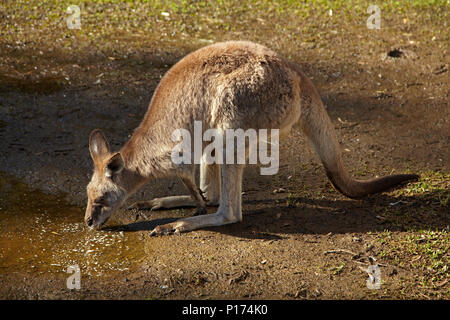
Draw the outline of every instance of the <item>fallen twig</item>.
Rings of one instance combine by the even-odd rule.
[[[353,256],[359,256],[359,254],[357,254],[348,250],[342,249],[336,249],[334,250],[330,250],[324,251],[324,254],[335,253],[344,253],[351,254]]]

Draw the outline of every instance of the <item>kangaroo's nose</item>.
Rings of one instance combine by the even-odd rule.
[[[87,226],[91,227],[93,223],[93,218],[91,217],[87,219],[85,220],[87,221],[85,221],[87,225]]]

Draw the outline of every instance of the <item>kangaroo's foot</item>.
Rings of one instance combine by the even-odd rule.
[[[174,222],[158,226],[150,232],[150,236],[161,235],[184,232],[207,227],[215,226],[219,226],[236,222],[242,221],[242,209],[241,204],[242,200],[241,196],[242,184],[243,166],[235,165],[222,165],[222,192],[220,205],[216,213],[212,214],[207,214],[180,219]],[[199,206],[200,209],[205,206]]]
[[[149,236],[157,236],[173,234],[178,234],[184,232],[195,230],[201,228],[224,225],[241,221],[241,219],[237,216],[232,215],[230,212],[223,212],[219,209],[217,213],[211,214],[207,214],[201,215],[180,219],[174,222],[162,225],[157,226],[150,232]]]

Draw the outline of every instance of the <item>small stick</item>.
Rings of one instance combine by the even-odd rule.
[[[355,253],[348,250],[342,249],[336,249],[334,250],[329,250],[324,252],[324,254],[335,253],[345,253],[350,254],[354,256],[355,256],[359,255]]]

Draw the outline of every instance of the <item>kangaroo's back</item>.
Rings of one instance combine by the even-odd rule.
[[[298,119],[299,89],[299,76],[281,56],[261,45],[244,41],[229,41],[208,46],[200,49],[186,56],[171,68],[163,78],[155,91],[148,110],[141,125],[142,129],[164,122],[164,128],[173,130],[177,128],[189,128],[195,120],[203,121],[204,128],[255,128],[277,128],[284,127],[286,123],[294,122]]]

